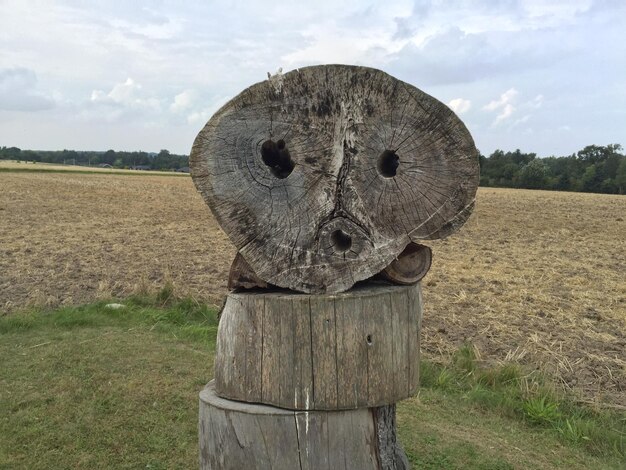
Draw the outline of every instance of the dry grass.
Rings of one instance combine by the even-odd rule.
[[[447,240],[432,243],[434,254],[433,268],[424,281],[425,307],[423,350],[428,358],[447,356],[465,342],[472,342],[486,362],[512,360],[540,366],[587,401],[620,405],[626,401],[626,197],[485,188],[479,191],[476,212],[460,233]],[[151,175],[133,178],[121,175],[24,173],[0,173],[0,308],[8,311],[28,305],[76,304],[99,298],[152,290],[170,281],[178,294],[217,303],[225,296],[228,270],[235,251],[196,192],[190,179]]]
[[[96,166],[67,165],[59,164],[36,162],[29,162],[9,160],[0,160],[0,171],[5,170],[9,171],[13,170],[28,171],[42,171],[65,172],[91,172],[116,174],[125,173],[136,175],[141,174],[172,175],[172,172],[162,171],[142,171],[114,168],[103,168]],[[176,173],[177,176],[187,176],[184,174]]]

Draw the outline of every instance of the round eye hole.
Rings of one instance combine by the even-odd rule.
[[[346,233],[339,229],[334,231],[331,235],[331,240],[334,247],[337,252],[346,252],[351,248],[352,244],[352,239],[350,235]]]
[[[282,179],[288,177],[291,173],[295,166],[288,149],[285,141],[281,139],[276,142],[270,139],[263,142],[261,149],[261,154],[263,162],[269,167],[272,174],[276,177]]]
[[[399,156],[392,150],[386,150],[382,152],[378,159],[377,168],[378,172],[384,177],[389,178],[396,176],[397,170],[399,166]]]

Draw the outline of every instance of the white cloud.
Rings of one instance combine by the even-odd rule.
[[[535,108],[537,109],[542,107],[544,100],[543,94],[539,94],[532,100],[528,103],[530,107]]]
[[[37,89],[37,77],[34,71],[23,68],[11,68],[7,69],[0,69],[0,110],[25,111],[37,111],[49,109],[55,106],[54,100]]]
[[[107,93],[101,90],[93,90],[91,94],[91,101],[95,103],[111,104],[115,104],[134,109],[148,108],[154,111],[159,111],[161,107],[159,99],[152,97],[143,96],[142,86],[129,77],[126,81],[115,84],[111,90]]]
[[[174,99],[169,108],[173,113],[179,113],[184,111],[191,107],[194,101],[195,96],[195,92],[192,90],[186,90],[174,96]]]
[[[471,101],[461,98],[457,98],[452,100],[447,104],[455,113],[460,115],[468,111],[471,107]]]
[[[208,107],[191,112],[187,117],[187,123],[194,126],[201,125],[205,124],[215,112],[219,110],[230,98],[226,96],[220,96],[211,103]]]
[[[516,109],[514,103],[517,96],[518,92],[515,88],[511,88],[500,95],[499,99],[491,101],[486,105],[482,109],[493,112],[497,111],[498,113],[492,125],[495,126],[511,117]]]

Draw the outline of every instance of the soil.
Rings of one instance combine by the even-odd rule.
[[[626,402],[626,196],[480,188],[475,212],[461,231],[444,241],[426,242],[433,250],[433,266],[422,282],[425,304],[422,338],[422,352],[431,359],[444,359],[466,341],[474,344],[482,359],[488,362],[516,361],[547,371],[549,375],[587,402],[618,406]],[[169,281],[177,294],[219,305],[227,292],[228,273],[235,251],[188,178],[146,174],[141,176],[29,172],[0,173],[0,310],[7,314],[26,307],[69,305],[157,290]]]

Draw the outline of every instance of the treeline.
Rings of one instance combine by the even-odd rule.
[[[157,153],[151,153],[139,151],[128,152],[109,150],[104,152],[94,151],[76,151],[72,150],[52,151],[44,151],[22,150],[16,147],[0,147],[0,159],[74,165],[97,167],[98,166],[109,166],[115,168],[131,168],[147,170],[176,170],[188,167],[188,156],[172,154],[167,150],[162,150]]]
[[[626,194],[626,157],[622,152],[622,147],[618,143],[605,146],[590,145],[570,156],[539,158],[533,153],[523,153],[519,150],[512,152],[495,151],[488,157],[480,156],[481,173],[480,186],[487,186],[572,191],[617,194]]]
[[[481,175],[480,186],[592,192],[599,193],[626,194],[626,157],[622,152],[622,146],[618,144],[611,144],[606,146],[591,145],[570,156],[538,158],[535,153],[524,153],[519,150],[508,152],[497,150],[488,157],[480,156]],[[60,151],[42,151],[22,150],[16,147],[0,147],[0,159],[4,159],[88,166],[98,166],[109,165],[115,168],[130,168],[160,170],[176,170],[188,167],[188,156],[172,154],[167,150],[162,150],[158,153],[136,152],[117,152],[111,149],[105,152],[64,150]]]

